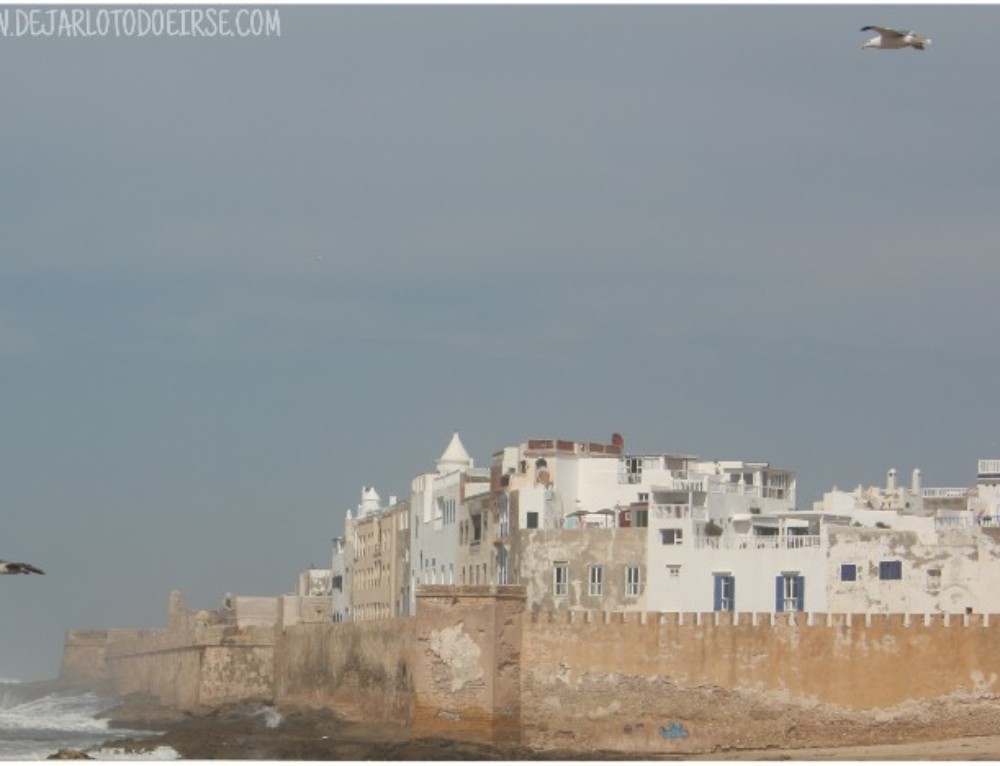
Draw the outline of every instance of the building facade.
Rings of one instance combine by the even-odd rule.
[[[919,468],[905,486],[891,468],[884,486],[830,491],[810,509],[796,509],[796,472],[766,462],[701,460],[690,454],[629,454],[618,434],[607,443],[537,438],[494,452],[488,469],[477,469],[456,432],[431,471],[413,478],[409,500],[383,506],[373,488],[366,488],[356,512],[349,512],[343,543],[335,553],[330,575],[333,619],[379,619],[415,613],[416,588],[422,585],[524,586],[529,609],[684,612],[964,612],[1000,609],[1000,461],[980,460],[976,486],[969,488],[924,488]]]

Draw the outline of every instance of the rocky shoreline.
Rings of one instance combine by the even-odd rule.
[[[149,704],[129,702],[104,714],[112,727],[164,733],[111,740],[103,746],[138,755],[151,752],[160,747],[170,747],[186,760],[325,760],[329,761],[398,760],[442,761],[447,760],[643,760],[644,756],[614,752],[589,752],[541,751],[522,746],[504,746],[437,737],[416,737],[403,725],[352,722],[325,708],[290,707],[279,710],[266,703],[244,703],[191,713],[183,713]]]
[[[558,760],[562,761],[609,760],[1000,760],[1000,726],[992,723],[993,716],[973,715],[966,709],[961,717],[968,726],[949,729],[953,737],[932,739],[925,721],[893,722],[884,727],[847,726],[842,740],[834,745],[828,734],[817,736],[811,746],[792,746],[790,741],[779,747],[753,748],[720,748],[708,753],[631,753],[611,751],[540,750],[519,745],[498,745],[438,737],[417,737],[404,725],[350,721],[327,708],[283,706],[279,709],[266,702],[247,702],[189,713],[177,711],[134,697],[102,715],[113,728],[136,730],[136,737],[111,740],[101,746],[141,756],[162,747],[172,748],[182,759],[195,760],[341,761],[388,760],[411,761],[480,760]],[[84,753],[66,752],[52,758],[87,757]],[[815,722],[819,730],[829,729],[820,721]]]

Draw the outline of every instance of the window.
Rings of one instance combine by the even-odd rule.
[[[481,542],[483,535],[482,516],[477,514],[471,517],[472,527],[472,537],[471,542],[476,543]]]
[[[532,512],[528,511],[526,515],[526,528],[531,529],[538,528],[538,512]]]
[[[625,597],[635,597],[639,596],[641,591],[640,568],[637,566],[627,566],[625,569]]]
[[[683,541],[683,530],[679,529],[660,529],[662,545],[681,545]]]
[[[588,574],[589,588],[588,592],[590,596],[601,596],[603,591],[603,565],[590,565],[588,568]]]
[[[624,482],[630,484],[637,484],[641,483],[642,470],[643,462],[641,458],[623,458],[622,465],[624,476]]]
[[[501,537],[505,537],[510,534],[509,523],[509,508],[507,496],[503,495],[498,502],[499,528],[499,533]]]
[[[881,561],[879,564],[879,580],[902,580],[902,565],[901,561]]]
[[[506,547],[500,547],[499,550],[497,559],[498,579],[498,585],[508,585],[508,553]]]
[[[795,572],[783,573],[776,578],[776,612],[797,611],[804,611],[804,577]]]
[[[855,582],[857,579],[857,564],[845,564],[847,563],[841,565],[840,572],[840,580],[843,582]]]
[[[672,579],[679,578],[681,569],[680,565],[667,565],[667,573],[668,577]]]
[[[734,611],[735,599],[735,578],[730,574],[724,573],[714,575],[714,582],[713,605],[714,611],[723,611],[730,612]]]
[[[941,586],[941,570],[937,568],[927,570],[927,586],[928,590],[938,590]]]
[[[554,595],[557,597],[568,595],[568,564],[565,562],[556,562],[554,565]]]

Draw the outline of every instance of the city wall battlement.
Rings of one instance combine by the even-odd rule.
[[[839,613],[787,612],[783,613],[763,612],[658,612],[612,611],[571,609],[567,610],[542,610],[529,612],[529,620],[534,623],[592,624],[692,627],[713,626],[793,627],[800,626],[810,627],[819,626],[839,628],[887,626],[893,628],[927,627],[986,628],[1000,631],[1000,614],[900,613]]]
[[[423,734],[512,742],[543,747],[607,748],[638,752],[702,752],[725,743],[764,746],[784,741],[795,714],[811,722],[817,709],[833,709],[840,717],[888,715],[916,704],[932,706],[942,715],[944,699],[1000,699],[1000,615],[960,614],[665,613],[578,611],[527,611],[523,586],[427,586],[419,588],[417,616],[381,621],[306,624],[250,630],[176,619],[166,631],[70,631],[62,666],[69,680],[103,680],[119,691],[146,691],[181,709],[251,698],[331,706],[352,717],[399,722]]]

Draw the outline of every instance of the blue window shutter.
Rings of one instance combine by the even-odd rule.
[[[735,576],[728,576],[729,584],[730,600],[729,607],[729,611],[735,611]]]
[[[782,575],[776,576],[776,599],[775,612],[782,612],[784,604],[784,579]]]
[[[721,611],[722,589],[722,575],[714,575],[713,607],[713,611]]]
[[[902,561],[882,561],[879,565],[879,579],[884,580],[897,580],[902,579]]]
[[[804,611],[804,587],[805,577],[800,575],[796,577],[797,603],[797,611],[801,612]]]

